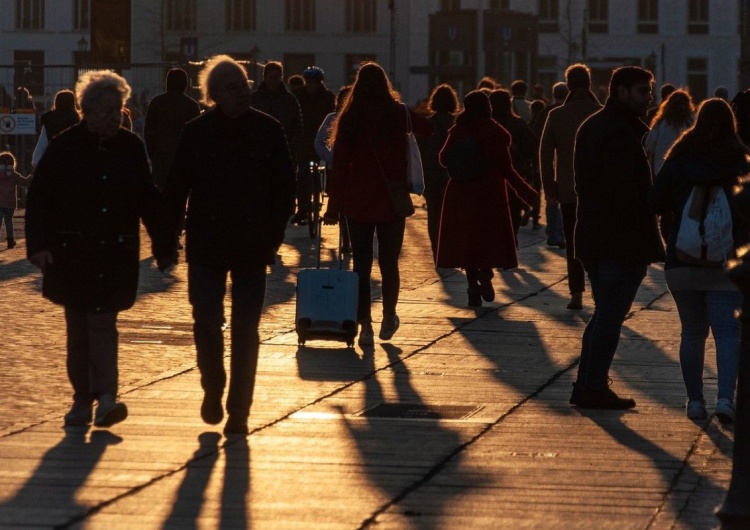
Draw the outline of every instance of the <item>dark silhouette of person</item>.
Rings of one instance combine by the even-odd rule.
[[[152,173],[155,184],[160,188],[165,187],[167,175],[178,146],[179,138],[186,123],[200,114],[200,104],[184,93],[188,85],[188,75],[182,68],[173,68],[168,71],[166,78],[166,92],[152,97],[147,110],[144,125],[144,138],[149,156],[152,164]]]

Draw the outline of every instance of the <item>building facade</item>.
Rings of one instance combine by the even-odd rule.
[[[371,59],[383,64],[407,103],[416,104],[438,82],[449,81],[465,94],[476,80],[488,73],[507,85],[518,76],[548,88],[562,77],[567,64],[583,61],[592,67],[595,86],[606,85],[611,69],[624,64],[641,65],[654,71],[658,85],[667,82],[689,87],[698,99],[711,95],[717,85],[727,86],[731,95],[750,84],[747,37],[748,0],[481,0],[0,0],[0,65],[0,87],[12,94],[19,85],[28,86],[39,107],[47,107],[57,89],[71,87],[81,69],[106,66],[118,69],[131,82],[139,102],[163,90],[164,68],[180,63],[195,71],[203,58],[224,52],[246,61],[251,77],[259,78],[261,65],[268,60],[283,60],[287,76],[315,63],[326,71],[326,83],[334,90],[353,79],[360,61]]]

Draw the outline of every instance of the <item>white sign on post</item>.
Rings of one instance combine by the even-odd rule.
[[[36,135],[36,113],[5,113],[0,115],[0,134],[11,135]]]

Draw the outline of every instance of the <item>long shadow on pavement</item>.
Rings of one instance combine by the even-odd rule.
[[[120,443],[123,439],[105,430],[94,430],[89,434],[87,428],[79,427],[66,428],[64,437],[53,447],[44,454],[33,474],[14,496],[0,504],[0,522],[9,528],[21,528],[33,520],[38,524],[44,524],[53,527],[68,526],[84,520],[91,507],[83,505],[76,501],[77,494],[102,458],[108,446]],[[39,519],[40,509],[44,510],[44,515]],[[33,513],[35,517],[28,517]]]
[[[397,504],[427,481],[448,462],[460,470],[460,452],[455,451],[461,444],[459,433],[446,428],[438,421],[425,421],[382,419],[363,414],[363,421],[355,420],[344,417],[345,424],[360,453],[363,469],[367,471],[370,482],[382,492],[388,500],[376,510],[363,524],[374,522],[378,516]],[[425,404],[410,380],[410,374],[400,361],[402,350],[390,344],[381,344],[393,366],[389,372],[393,374],[393,386],[396,390],[398,403],[420,406]],[[365,411],[386,401],[383,386],[377,376],[384,377],[384,372],[375,372],[374,361],[374,347],[365,347],[364,357],[373,376],[365,378]],[[434,528],[434,520],[439,518],[443,506],[450,502],[448,495],[444,492],[440,497],[442,504],[438,504],[437,496],[429,506],[430,513],[409,511],[402,513],[407,528],[426,530]],[[464,493],[463,489],[455,488],[450,491],[456,495]],[[458,482],[465,483],[457,472]],[[401,480],[394,480],[394,476],[402,476]]]

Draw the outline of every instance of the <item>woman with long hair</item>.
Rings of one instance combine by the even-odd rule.
[[[680,230],[682,212],[696,189],[725,195],[732,214],[731,251],[724,258],[728,260],[736,257],[736,248],[748,243],[748,224],[735,213],[732,199],[739,182],[739,177],[750,172],[749,150],[738,137],[735,118],[729,105],[723,99],[711,98],[700,105],[694,125],[683,133],[667,153],[666,160],[655,179],[649,198],[653,210],[657,213],[674,219],[667,237],[667,255],[665,263],[665,275],[668,287],[675,301],[681,322],[680,364],[687,393],[686,413],[690,419],[701,419],[707,416],[703,387],[703,374],[706,340],[710,329],[713,335],[716,347],[718,382],[718,396],[715,414],[723,421],[733,421],[735,416],[734,401],[740,342],[740,328],[736,316],[741,304],[741,294],[721,268],[692,264],[677,251],[677,237]]]
[[[407,166],[407,118],[411,118],[415,135],[424,136],[431,132],[430,124],[402,104],[383,68],[375,62],[362,65],[340,112],[332,124],[329,142],[333,150],[332,168],[327,185],[329,200],[324,217],[327,224],[336,224],[341,214],[346,217],[350,232],[354,270],[359,276],[359,300],[357,320],[360,325],[359,345],[366,346],[374,344],[371,310],[371,273],[373,261],[373,240],[376,233],[378,245],[378,261],[382,278],[383,316],[379,337],[383,341],[390,340],[400,325],[396,311],[400,285],[400,276],[398,262],[404,236],[405,218],[396,214],[389,198],[389,181],[408,183]]]
[[[458,115],[440,155],[440,161],[447,167],[454,152],[469,141],[478,144],[478,154],[482,161],[480,171],[469,180],[463,181],[450,179],[446,189],[441,218],[437,259],[437,267],[460,268],[465,269],[468,285],[468,307],[482,306],[482,299],[489,302],[496,298],[492,282],[493,268],[511,269],[517,267],[516,245],[509,205],[509,191],[521,202],[530,205],[537,196],[536,191],[517,173],[512,164],[510,151],[511,135],[491,117],[490,98],[481,90],[474,90],[464,98],[464,110]]]
[[[438,157],[448,135],[448,130],[453,126],[456,114],[459,108],[458,96],[454,88],[447,84],[441,84],[434,88],[429,97],[428,108],[431,114],[427,119],[433,124],[433,131],[431,135],[423,140],[420,146],[424,173],[425,187],[424,195],[427,205],[427,211],[428,233],[433,254],[433,258],[436,256],[440,218],[445,189],[448,182],[448,173],[440,163]]]
[[[680,89],[673,92],[662,102],[650,124],[651,130],[646,136],[644,143],[647,152],[652,162],[652,170],[654,174],[658,173],[662,166],[667,152],[685,129],[690,127],[694,120],[695,110],[691,97],[688,91],[684,89]]]

